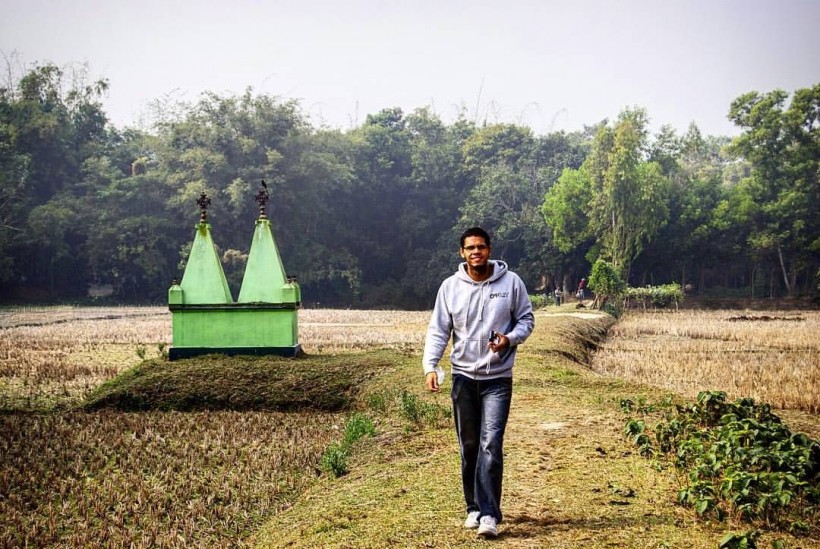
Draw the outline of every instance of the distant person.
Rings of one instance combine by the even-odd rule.
[[[423,357],[426,388],[433,392],[440,391],[439,362],[451,338],[453,343],[450,359],[452,370],[452,399],[456,432],[460,446],[462,483],[467,515],[464,526],[485,537],[496,537],[498,524],[502,521],[501,502],[503,467],[503,441],[512,395],[512,372],[517,346],[525,341],[534,328],[534,314],[524,282],[502,261],[490,259],[490,236],[479,226],[467,230],[460,236],[460,256],[465,260],[454,274],[443,281],[439,289],[427,332]]]
[[[587,282],[585,278],[581,278],[581,279],[578,286],[577,295],[579,302],[582,302],[585,298],[585,291],[587,286]]]
[[[562,293],[560,289],[560,287],[556,287],[555,291],[554,292],[554,297],[556,306],[560,306],[561,305],[562,297]]]

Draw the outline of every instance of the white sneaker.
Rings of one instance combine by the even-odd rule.
[[[472,512],[468,512],[467,517],[464,523],[464,528],[469,529],[475,529],[479,527],[479,523],[480,511],[474,511]]]
[[[498,534],[497,529],[497,520],[493,517],[488,515],[480,517],[480,523],[478,529],[478,535],[495,538]]]

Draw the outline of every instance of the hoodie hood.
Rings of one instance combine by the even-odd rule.
[[[508,266],[504,261],[496,260],[489,260],[489,264],[493,265],[493,273],[487,280],[479,282],[473,280],[467,272],[467,263],[463,262],[460,264],[455,274],[459,279],[469,283],[478,285],[483,284],[490,283],[501,278],[504,274],[508,272]]]

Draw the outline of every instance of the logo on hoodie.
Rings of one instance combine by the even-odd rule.
[[[509,296],[509,292],[496,292],[498,293],[493,293],[489,294],[489,298],[491,299],[500,298],[506,298]]]

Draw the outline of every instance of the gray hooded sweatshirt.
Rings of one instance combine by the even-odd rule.
[[[424,374],[434,371],[443,354],[452,334],[453,346],[450,357],[453,374],[460,374],[475,380],[482,380],[511,377],[517,345],[524,342],[534,329],[534,318],[529,297],[523,282],[503,261],[491,260],[494,272],[489,279],[479,282],[472,280],[466,272],[466,263],[461,264],[456,273],[444,280],[439,289],[431,319],[428,326],[423,357]],[[488,347],[490,336],[493,331],[509,338],[511,346],[499,353],[492,352]]]

